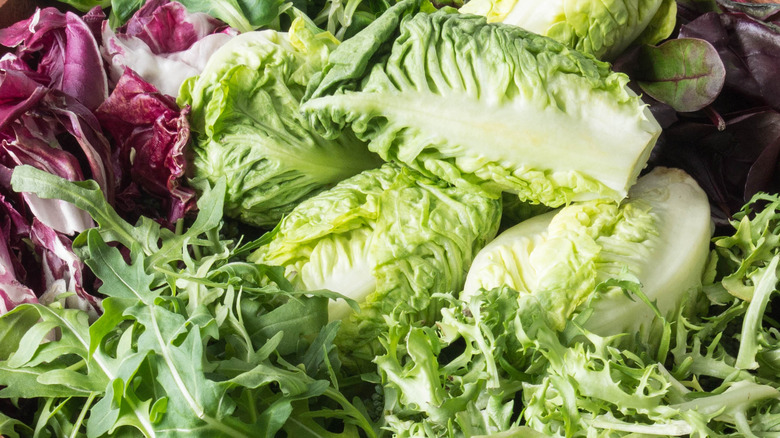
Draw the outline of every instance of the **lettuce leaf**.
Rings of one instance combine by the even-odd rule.
[[[416,2],[408,1],[395,5],[365,29],[335,49],[320,75],[313,78],[302,107],[314,128],[329,138],[337,138],[347,126],[386,161],[402,162],[420,172],[460,186],[476,186],[492,197],[503,191],[517,194],[521,200],[555,206],[590,198],[622,200],[644,166],[661,129],[639,98],[626,88],[627,76],[610,71],[609,65],[592,59],[555,41],[509,25],[487,23],[483,17],[439,11],[431,14],[416,11]]]
[[[335,141],[325,139],[312,130],[297,110],[310,76],[319,70],[330,52],[338,42],[330,35],[314,28],[300,18],[294,22],[290,34],[269,30],[244,33],[234,38],[211,57],[205,69],[199,76],[188,79],[183,85],[178,100],[180,106],[190,105],[191,128],[196,133],[192,147],[193,176],[214,181],[223,177],[227,179],[226,215],[254,225],[273,226],[300,201],[360,171],[378,166],[382,161],[352,135],[347,134]]]
[[[354,312],[350,304],[340,300],[331,302],[329,308],[330,320],[344,319],[337,342],[346,359],[371,362],[378,347],[377,338],[386,328],[385,318],[393,314],[399,318],[432,323],[437,317],[441,302],[430,297],[435,292],[454,294],[461,289],[468,267],[477,251],[496,235],[500,214],[500,201],[482,196],[480,192],[449,186],[441,181],[429,179],[410,169],[390,163],[376,169],[365,171],[299,204],[271,234],[271,240],[252,255],[251,260],[284,267],[292,283],[305,290],[333,290],[359,303],[359,312]]]
[[[542,2],[531,0],[471,0],[458,10],[462,12],[486,16],[489,22],[501,22],[521,27],[529,31],[550,37],[582,52],[591,54],[597,58],[607,60],[613,59],[632,44],[655,44],[670,36],[675,27],[677,4],[675,0],[622,0],[605,2],[597,0],[557,0]]]

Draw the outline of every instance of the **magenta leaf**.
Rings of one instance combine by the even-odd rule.
[[[118,33],[131,37],[136,37],[145,43],[154,54],[172,53],[187,50],[195,43],[205,37],[227,27],[224,23],[205,13],[190,13],[181,3],[164,0],[149,0],[131,18],[127,23],[118,29]]]
[[[56,89],[48,89],[33,79],[39,73],[8,70],[0,73],[0,131],[0,164],[7,168],[28,164],[70,180],[96,179],[109,200],[113,199],[115,188],[115,172],[110,145],[104,135],[94,114],[75,98]],[[67,234],[73,234],[92,226],[92,221],[86,213],[61,201],[43,200],[28,196],[25,200],[32,214],[52,228]]]
[[[100,300],[90,294],[84,289],[83,274],[85,265],[72,249],[72,241],[39,221],[34,219],[32,224],[30,237],[37,250],[43,266],[43,276],[45,291],[39,300],[44,303],[51,302],[57,299],[60,294],[67,293],[73,294],[64,300],[68,308],[77,308],[85,311],[95,320],[100,312]]]
[[[119,202],[118,208],[134,207],[133,198],[138,198],[137,187],[161,200],[164,207],[165,221],[171,223],[183,217],[185,213],[195,207],[195,191],[182,185],[185,173],[184,149],[190,138],[189,124],[187,120],[188,109],[179,109],[173,97],[161,93],[128,68],[120,79],[112,94],[98,109],[96,114],[102,125],[113,137],[117,148],[117,153],[126,181],[121,182],[127,203]],[[161,213],[157,210],[150,210],[145,214],[155,217]]]
[[[27,20],[22,21],[0,30],[0,44],[16,48],[13,55],[17,61],[5,60],[6,64],[15,63],[18,67],[20,62],[26,64],[28,68],[39,73],[41,78],[47,78],[43,85],[60,90],[74,97],[90,110],[95,108],[108,96],[108,83],[95,33],[96,23],[105,17],[99,9],[90,12],[84,19],[71,12],[63,13],[54,8],[36,9],[35,14]]]

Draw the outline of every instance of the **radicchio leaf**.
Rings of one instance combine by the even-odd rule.
[[[92,112],[74,98],[56,89],[48,89],[21,71],[0,71],[0,128],[0,163],[9,168],[22,164],[27,164],[71,180],[95,179],[99,183],[110,200],[113,198],[115,184],[110,145],[102,133],[99,123]],[[60,201],[42,200],[29,196],[25,199],[32,213],[49,226],[63,233],[71,234],[92,226],[92,221],[86,213]],[[38,73],[30,72],[33,76]]]
[[[16,48],[14,56],[33,70],[41,74],[47,80],[42,84],[62,91],[74,97],[89,109],[95,109],[108,96],[108,84],[95,34],[95,24],[106,17],[99,8],[89,12],[84,19],[71,12],[63,13],[54,8],[36,9],[32,17],[0,30],[0,44]],[[5,60],[6,66],[13,61]]]
[[[39,254],[42,266],[45,291],[39,300],[45,304],[55,301],[60,294],[67,293],[74,294],[64,299],[68,308],[76,308],[86,311],[92,320],[96,319],[100,312],[100,300],[86,292],[83,286],[83,274],[85,265],[72,249],[72,242],[35,218],[31,228],[31,240]]]
[[[148,1],[124,26],[114,31],[107,20],[103,23],[102,34],[103,42],[102,53],[108,65],[112,84],[117,83],[126,68],[131,68],[146,81],[152,84],[165,94],[177,96],[181,84],[186,78],[197,75],[201,72],[210,55],[234,36],[237,32],[205,13],[190,13],[180,3],[163,0]]]
[[[4,197],[0,195],[0,315],[22,303],[33,303],[38,302],[36,295],[31,288],[23,283],[25,270],[14,248],[14,242],[21,243],[21,240],[15,236],[29,232],[29,227],[19,213]],[[23,249],[17,247],[18,252]]]
[[[180,110],[173,97],[161,93],[128,68],[120,79],[112,94],[98,109],[96,114],[102,124],[115,140],[118,156],[126,181],[122,182],[123,192],[118,195],[117,207],[131,214],[144,213],[151,218],[160,214],[159,209],[145,211],[134,206],[138,187],[162,200],[167,214],[163,219],[171,223],[183,217],[185,213],[195,207],[195,191],[182,186],[181,182],[185,174],[184,146],[188,143],[190,132],[187,119],[188,107]]]
[[[127,36],[136,37],[145,42],[152,52],[158,54],[177,52],[187,50],[196,42],[209,35],[219,31],[234,33],[222,22],[205,13],[189,13],[185,7],[180,3],[167,0],[149,0],[141,7],[126,24],[119,28],[118,32]]]

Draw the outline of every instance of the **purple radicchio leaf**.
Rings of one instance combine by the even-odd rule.
[[[83,310],[89,314],[91,320],[96,319],[100,313],[100,300],[87,292],[83,286],[83,281],[85,265],[72,249],[72,241],[58,233],[53,229],[34,219],[31,229],[31,241],[35,246],[41,261],[45,291],[40,298],[41,303],[46,304],[56,301],[61,294],[68,293],[73,294],[65,298],[65,303],[68,308],[75,308]]]
[[[102,47],[103,57],[109,65],[110,78],[113,85],[117,82],[127,67],[134,70],[138,75],[164,93],[173,96],[177,96],[181,84],[189,77],[197,75],[202,71],[211,54],[232,38],[237,32],[205,13],[189,13],[181,3],[162,0],[149,1],[123,26],[114,31],[107,21],[103,23],[102,36],[104,43]]]
[[[33,291],[17,280],[13,266],[12,257],[9,251],[8,243],[5,237],[0,232],[0,268],[3,272],[0,272],[0,314],[5,313],[17,306],[24,303],[34,303],[38,302],[37,298]]]
[[[128,69],[120,79],[112,94],[97,110],[96,114],[101,123],[114,139],[125,178],[132,181],[122,181],[122,186],[127,188],[118,194],[117,207],[135,214],[159,215],[159,209],[144,211],[133,206],[133,200],[139,198],[136,192],[139,188],[161,200],[167,216],[163,218],[166,222],[172,223],[183,217],[185,213],[195,207],[195,191],[182,185],[185,169],[184,149],[189,140],[190,132],[187,118],[188,108],[179,109],[173,97],[161,93],[153,86]],[[133,184],[137,187],[126,187]]]
[[[0,117],[0,164],[10,169],[24,163],[71,180],[94,179],[100,185],[110,202],[112,202],[116,183],[114,175],[119,175],[114,168],[110,145],[102,132],[98,121],[92,112],[74,98],[56,89],[49,89],[26,76],[25,72],[8,70],[0,72]],[[30,194],[25,194],[25,200],[33,215],[50,227],[67,234],[77,233],[93,225],[87,213],[59,200],[41,200]]]
[[[89,12],[84,19],[71,12],[63,13],[54,8],[38,9],[30,18],[0,30],[0,44],[16,48],[14,56],[26,64],[31,69],[41,74],[47,80],[42,84],[62,91],[74,97],[89,109],[96,109],[108,95],[108,83],[95,33],[98,21],[102,21],[106,17],[99,8]],[[6,67],[12,61],[5,60]]]
[[[0,158],[7,165],[11,167],[22,164],[29,164],[53,174],[59,175],[70,180],[83,180],[78,161],[72,154],[57,148],[51,147],[49,143],[33,136],[22,127],[18,127],[14,132],[18,135],[14,141],[3,141],[0,150]],[[53,199],[42,199],[31,193],[23,193],[22,196],[33,216],[54,229],[67,234],[75,234],[94,226],[92,219],[87,213],[64,201]]]
[[[149,0],[131,18],[127,23],[118,29],[119,33],[129,36],[136,37],[145,42],[152,52],[157,54],[177,52],[186,50],[198,41],[207,36],[216,32],[227,32],[228,35],[235,34],[222,22],[205,13],[190,13],[181,3],[164,0]]]
[[[34,291],[23,282],[26,272],[17,253],[25,250],[23,243],[17,236],[26,232],[29,233],[29,227],[24,219],[19,213],[4,197],[0,196],[0,315],[23,303],[37,303],[38,299]]]
[[[29,65],[17,56],[12,53],[5,53],[0,59],[0,69],[5,70],[17,70],[30,72],[32,70]],[[48,78],[44,75],[39,75],[40,82],[44,83],[48,81]]]
[[[41,76],[31,71],[0,70],[0,132],[4,131],[13,121],[17,119],[23,114],[37,105],[48,91],[45,87],[40,85],[35,79]]]

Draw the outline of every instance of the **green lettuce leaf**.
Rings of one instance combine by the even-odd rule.
[[[339,43],[330,34],[319,31],[301,18],[294,21],[289,34],[269,30],[244,33],[236,37],[212,55],[202,73],[186,81],[181,87],[178,104],[191,106],[190,121],[196,138],[192,147],[192,165],[195,178],[205,178],[212,182],[224,177],[228,183],[224,214],[254,225],[272,226],[301,200],[365,169],[377,166],[382,162],[352,135],[346,134],[337,141],[326,140],[311,130],[306,119],[298,113],[299,102],[313,73],[319,70],[330,52]]]
[[[338,342],[347,357],[373,360],[378,334],[385,329],[385,316],[392,314],[430,323],[436,319],[439,308],[431,297],[432,292],[455,293],[462,287],[468,267],[477,251],[496,235],[500,214],[501,201],[482,196],[478,191],[461,189],[425,177],[412,170],[389,163],[379,168],[363,172],[303,202],[281,221],[269,244],[257,250],[250,259],[266,264],[283,266],[294,285],[305,290],[326,289],[341,293],[359,303],[360,311],[355,313],[349,304],[342,300],[332,301],[329,308],[330,319],[344,319]]]
[[[677,4],[675,0],[613,0],[609,1],[587,0],[554,0],[542,2],[531,0],[471,0],[459,9],[460,12],[485,16],[489,22],[501,22],[521,27],[529,31],[552,38],[580,51],[590,54],[600,59],[611,60],[621,53],[631,44],[655,44],[670,36],[676,23]]]
[[[611,71],[609,65],[575,51],[551,39],[533,34],[515,26],[486,23],[484,17],[440,11],[430,14],[416,11],[416,2],[407,0],[394,6],[365,29],[333,50],[322,73],[313,78],[301,109],[309,116],[312,126],[329,138],[337,138],[347,125],[386,161],[402,162],[420,172],[460,186],[477,186],[492,197],[503,191],[517,194],[523,200],[556,207],[575,201],[598,198],[620,201],[638,177],[661,129],[640,99],[626,87],[628,77]]]
[[[479,294],[481,290],[507,286],[536,298],[553,322],[552,326],[562,329],[570,315],[587,301],[593,315],[586,324],[587,329],[604,336],[627,332],[643,334],[647,340],[657,311],[664,317],[672,316],[691,293],[701,287],[703,274],[707,263],[712,229],[708,199],[696,182],[681,170],[656,167],[633,186],[627,200],[620,204],[604,201],[591,201],[573,204],[522,222],[506,231],[480,251],[470,269],[463,292],[464,297]],[[611,278],[640,284],[638,296],[622,283]]]

